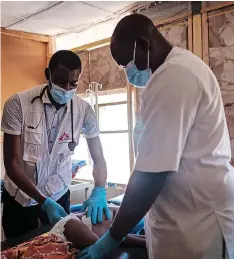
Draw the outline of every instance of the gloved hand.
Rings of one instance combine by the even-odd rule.
[[[98,222],[102,222],[103,220],[103,211],[104,211],[108,220],[110,219],[110,213],[109,209],[107,205],[106,196],[106,192],[105,188],[101,187],[95,187],[93,190],[91,195],[90,196],[83,204],[81,211],[82,212],[86,210],[87,207],[88,209],[87,217],[90,217],[93,224],[95,224]]]
[[[47,198],[41,208],[46,212],[48,217],[51,224],[55,224],[64,217],[68,216],[67,215],[67,214],[63,208],[57,203],[51,199],[49,198]]]
[[[113,239],[108,231],[107,233],[94,244],[86,248],[80,252],[74,257],[77,259],[105,259],[106,257],[110,258],[109,257],[114,249],[118,246],[120,242],[118,242]]]

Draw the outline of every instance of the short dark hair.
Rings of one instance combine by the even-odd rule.
[[[153,23],[151,19],[150,19],[146,16],[139,14],[131,14],[121,19],[114,30],[112,37],[113,37],[118,40],[122,40],[125,38],[131,39],[135,41],[142,37],[146,37],[149,36],[152,31],[153,30],[157,30]]]
[[[49,68],[51,72],[51,73],[60,65],[61,65],[67,68],[71,71],[78,69],[81,69],[81,61],[78,55],[71,51],[67,50],[61,50],[54,53],[49,62]]]
[[[162,37],[161,35],[156,28],[151,20],[147,17],[143,15],[139,14],[131,14],[121,19],[115,28],[111,38],[111,41],[110,48],[112,56],[117,63],[123,65],[125,65],[124,63],[122,64],[123,60],[119,60],[119,52],[123,49],[134,49],[134,43],[137,41],[145,38],[148,42],[153,35],[157,34],[157,37]]]

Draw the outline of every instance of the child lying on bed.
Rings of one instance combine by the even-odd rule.
[[[110,206],[111,218],[109,221],[104,218],[103,222],[92,226],[91,221],[87,220],[85,213],[71,214],[60,221],[56,224],[50,232],[41,236],[37,237],[30,241],[15,247],[2,252],[0,257],[3,259],[27,259],[31,258],[38,259],[73,259],[75,258],[74,254],[80,250],[85,248],[91,245],[97,241],[100,237],[104,235],[107,230],[110,226],[118,210],[117,206]],[[145,247],[145,237],[138,235],[128,235],[124,241],[124,244],[131,246],[138,246]]]

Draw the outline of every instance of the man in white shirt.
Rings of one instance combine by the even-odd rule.
[[[234,259],[234,171],[230,163],[231,155],[230,142],[220,90],[217,80],[208,66],[201,60],[189,51],[172,46],[159,32],[151,20],[144,16],[137,14],[124,17],[115,28],[111,41],[111,53],[117,64],[124,68],[129,82],[138,87],[146,87],[142,95],[141,112],[142,131],[138,146],[135,168],[129,182],[123,202],[113,223],[106,235],[93,245],[81,252],[76,258],[95,259],[105,258],[124,238],[128,232],[142,217],[146,215],[146,229],[147,245],[150,259],[218,259],[225,258],[225,252],[230,259]]]
[[[63,217],[70,213],[70,194],[69,187],[72,177],[71,156],[74,152],[74,148],[79,142],[81,130],[87,140],[88,147],[94,163],[93,172],[95,186],[90,197],[83,204],[83,210],[88,209],[88,214],[94,224],[102,221],[103,210],[109,219],[109,211],[107,207],[105,185],[107,175],[105,162],[99,135],[97,119],[90,105],[76,95],[77,86],[81,71],[81,61],[75,53],[65,50],[60,50],[53,55],[45,72],[48,83],[14,95],[7,100],[4,107],[1,129],[4,133],[4,161],[6,172],[4,181],[5,189],[3,193],[3,211],[2,222],[4,231],[7,238],[19,236],[37,227],[39,218],[42,224],[54,224]]]

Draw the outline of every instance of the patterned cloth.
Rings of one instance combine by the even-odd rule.
[[[78,250],[73,248],[71,243],[69,242],[63,242],[57,235],[51,234],[44,234],[40,236],[39,236],[28,242],[23,243],[17,246],[4,251],[1,254],[1,259],[75,259],[74,253]]]

